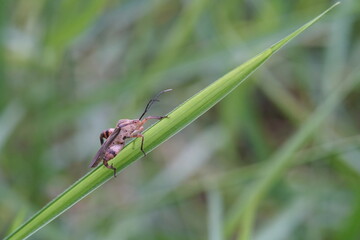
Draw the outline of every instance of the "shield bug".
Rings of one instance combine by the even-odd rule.
[[[168,116],[149,116],[143,119],[142,119],[153,103],[159,101],[158,98],[163,93],[171,91],[173,89],[167,89],[160,92],[150,100],[146,106],[144,111],[139,119],[123,119],[119,120],[115,128],[111,128],[104,131],[100,134],[100,139],[101,147],[93,159],[89,167],[94,168],[102,161],[104,166],[114,171],[114,177],[116,177],[116,169],[113,164],[109,165],[108,162],[112,159],[122,150],[125,145],[125,140],[129,138],[142,138],[141,143],[141,150],[145,156],[146,154],[143,148],[144,142],[144,137],[142,133],[144,129],[143,125],[150,119],[156,119],[160,120]],[[106,140],[104,143],[104,138]]]

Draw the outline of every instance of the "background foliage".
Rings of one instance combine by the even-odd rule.
[[[236,210],[243,205],[254,181],[266,174],[279,149],[289,143],[289,139],[304,129],[305,123],[322,103],[346,82],[354,82],[343,100],[298,153],[294,156],[290,167],[268,194],[263,196],[257,213],[254,239],[358,239],[360,235],[360,176],[358,122],[359,106],[357,82],[360,78],[359,2],[347,0],[328,16],[313,26],[299,38],[275,56],[243,85],[194,123],[143,159],[130,166],[115,179],[109,182],[33,236],[37,239],[207,239],[236,238],[242,230]],[[0,234],[3,236],[87,172],[89,162],[99,147],[98,133],[114,125],[119,118],[135,118],[139,116],[148,99],[161,89],[174,88],[151,111],[152,116],[165,113],[237,65],[264,49],[331,5],[329,1],[252,1],[226,0],[168,1],[164,0],[106,1],[23,1],[1,2],[0,101]]]

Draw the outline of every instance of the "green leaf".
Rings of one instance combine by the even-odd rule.
[[[170,113],[168,119],[164,119],[155,124],[144,133],[145,139],[145,143],[144,148],[147,153],[194,121],[228,94],[244,81],[253,72],[278,50],[291,40],[318,20],[325,14],[338,4],[338,2],[324,12],[289,35],[280,41],[248,61],[230,72],[207,87],[183,103]],[[101,165],[76,182],[52,201],[34,215],[26,222],[11,234],[4,239],[23,239],[28,237],[44,226],[107,181],[113,177],[113,172]],[[143,156],[140,150],[140,141],[135,139],[134,148],[128,144],[112,162],[118,170],[122,170],[131,163]]]

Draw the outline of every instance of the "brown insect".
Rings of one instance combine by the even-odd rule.
[[[160,92],[153,98],[149,101],[144,111],[139,119],[123,119],[119,120],[115,128],[111,128],[104,131],[100,134],[100,139],[101,147],[93,159],[89,167],[93,168],[97,166],[102,159],[104,166],[114,171],[114,177],[116,177],[116,169],[113,164],[109,165],[108,162],[112,159],[122,150],[125,145],[125,140],[128,138],[142,138],[141,145],[141,150],[146,157],[146,154],[143,148],[144,142],[144,136],[141,134],[144,129],[143,125],[150,119],[156,119],[160,120],[168,116],[149,116],[141,120],[149,109],[153,103],[159,101],[158,97],[163,93],[171,91],[173,89],[167,89]],[[108,139],[104,142],[104,139]]]

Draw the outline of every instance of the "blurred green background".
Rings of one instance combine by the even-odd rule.
[[[101,131],[115,125],[119,118],[138,118],[149,98],[161,90],[173,87],[150,111],[150,115],[165,114],[203,88],[246,60],[277,41],[330,6],[332,1],[289,0],[195,0],[191,1],[141,0],[68,0],[10,1],[0,2],[0,236],[4,236],[91,169],[87,167],[100,145],[98,136]],[[346,81],[354,81],[353,87],[317,131],[293,157],[291,165],[263,199],[257,213],[253,239],[261,240],[270,239],[360,239],[360,138],[358,134],[360,110],[357,82],[360,78],[360,1],[344,0],[341,5],[273,57],[239,88],[199,119],[144,158],[133,164],[34,235],[30,239],[235,239],[242,233],[237,213],[253,183],[268,166],[270,157],[303,127],[316,108]]]

